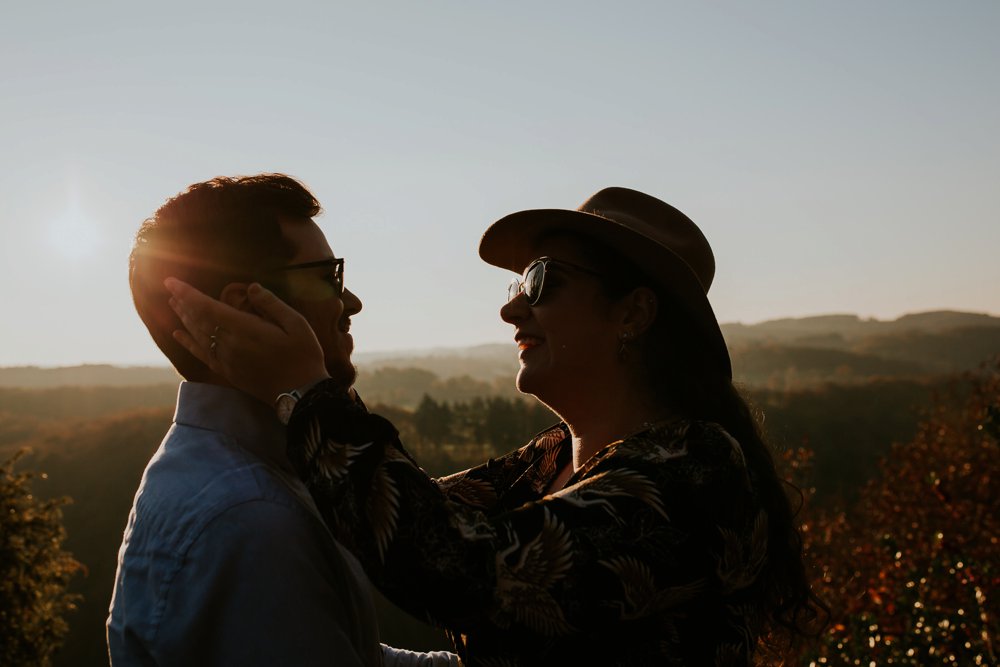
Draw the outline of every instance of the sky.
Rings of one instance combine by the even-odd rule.
[[[282,171],[303,181],[325,206],[319,221],[336,254],[346,256],[346,282],[366,304],[352,325],[358,353],[511,341],[512,330],[497,317],[510,275],[479,260],[476,250],[483,229],[506,213],[529,208],[574,208],[605,185],[627,186],[653,194],[688,213],[712,243],[718,267],[710,297],[720,322],[749,322],[841,312],[882,319],[939,308],[1000,314],[1000,2],[980,1],[614,2],[242,2],[20,2],[4,8],[0,44],[0,366],[99,363],[129,365],[165,363],[132,309],[125,266],[134,231],[160,204],[192,183],[221,175]]]

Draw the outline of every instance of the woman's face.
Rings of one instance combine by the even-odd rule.
[[[529,306],[525,293],[520,294],[500,309],[501,318],[515,327],[515,340],[518,344],[520,367],[517,377],[517,386],[520,391],[531,394],[558,410],[561,404],[596,388],[604,387],[618,363],[617,353],[620,329],[618,309],[603,291],[600,278],[584,271],[555,262],[547,266],[541,298],[535,306]],[[534,257],[546,257],[578,265],[600,275],[603,267],[597,266],[582,253],[578,243],[572,237],[558,236],[539,242],[535,248]]]

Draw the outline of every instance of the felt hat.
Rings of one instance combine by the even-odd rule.
[[[693,318],[715,351],[723,371],[732,376],[730,357],[717,320],[706,295],[715,275],[715,261],[710,245],[700,229],[684,214],[672,206],[652,196],[623,187],[610,187],[597,192],[576,210],[540,209],[521,211],[507,215],[492,224],[483,234],[479,248],[480,257],[489,264],[520,273],[536,258],[534,246],[537,239],[546,234],[563,231],[590,237],[611,248],[633,263],[662,290],[675,297]]]

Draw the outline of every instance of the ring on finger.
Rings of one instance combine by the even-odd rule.
[[[212,333],[209,337],[209,350],[213,357],[217,356],[218,334],[222,329],[221,325],[216,325]]]

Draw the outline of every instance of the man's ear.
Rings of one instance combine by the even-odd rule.
[[[646,287],[638,287],[625,297],[622,302],[625,307],[621,324],[624,331],[628,331],[632,338],[640,336],[651,327],[657,316],[658,308],[658,300],[654,291]]]
[[[222,290],[219,296],[220,301],[232,307],[242,311],[252,312],[252,308],[249,301],[248,294],[248,289],[249,285],[245,283],[234,282],[226,285]]]

